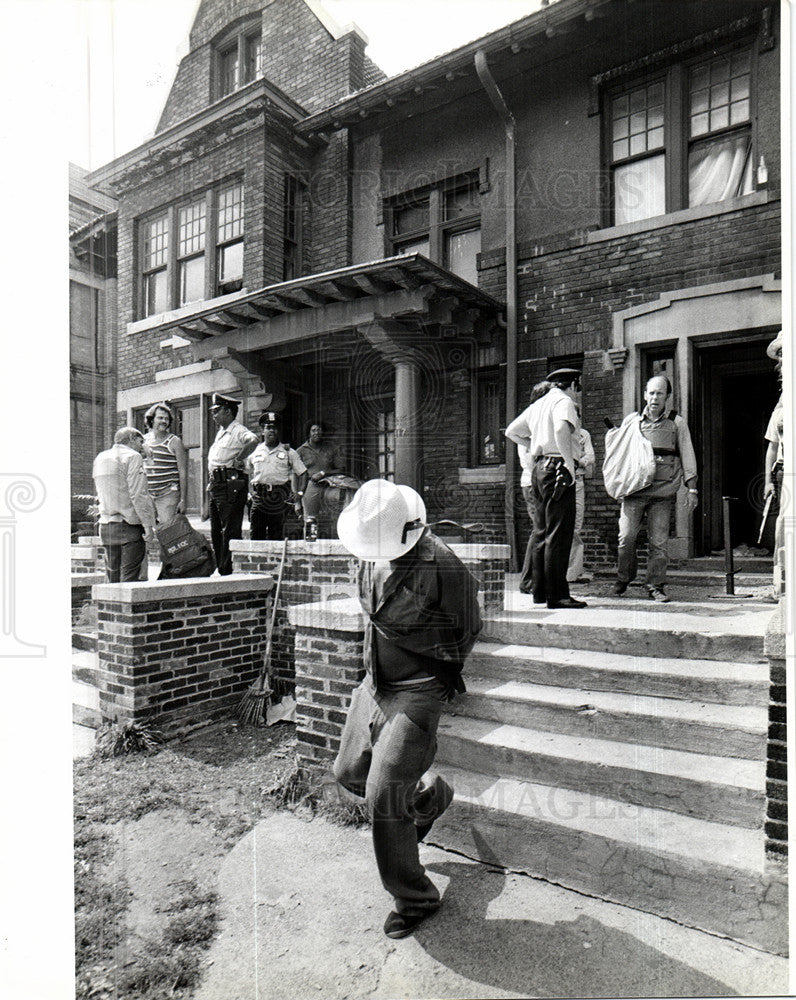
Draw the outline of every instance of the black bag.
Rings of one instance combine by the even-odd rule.
[[[156,533],[161,551],[162,567],[159,579],[171,579],[209,576],[214,572],[216,565],[212,547],[203,534],[193,528],[185,515],[179,514],[172,522],[156,527]]]

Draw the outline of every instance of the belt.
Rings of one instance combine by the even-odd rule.
[[[257,483],[252,485],[252,489],[257,492],[271,492],[277,490],[289,489],[289,483],[275,484],[265,484]]]
[[[220,483],[237,480],[244,480],[248,479],[248,475],[240,470],[230,468],[222,467],[212,470],[211,474],[211,478],[214,483]]]

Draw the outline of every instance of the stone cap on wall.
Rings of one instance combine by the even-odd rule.
[[[507,545],[494,543],[452,543],[449,548],[463,561],[492,560],[510,560],[510,550]],[[288,541],[288,552],[293,554],[312,555],[331,555],[355,558],[338,539],[319,539],[313,542],[309,542],[302,539]],[[231,552],[241,552],[254,554],[275,552],[281,555],[282,542],[278,540],[253,541],[249,540],[231,540],[230,545]]]
[[[225,576],[215,576],[208,578],[194,578],[167,580],[100,584],[92,587],[92,599],[96,601],[116,603],[137,604],[188,598],[207,597],[270,591],[274,586],[274,579],[268,574],[232,574]]]
[[[787,655],[787,648],[785,622],[785,611],[784,602],[780,601],[779,606],[772,615],[767,626],[764,638],[764,654],[770,659],[785,659]]]
[[[363,632],[365,624],[365,617],[357,598],[344,599],[295,605],[288,608],[288,619],[291,625],[297,627],[346,632]]]

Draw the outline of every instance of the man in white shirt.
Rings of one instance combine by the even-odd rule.
[[[575,471],[576,437],[580,424],[575,407],[575,398],[580,386],[581,372],[564,367],[549,374],[546,380],[552,384],[550,390],[530,406],[506,428],[506,436],[518,444],[529,447],[533,462],[532,485],[534,504],[534,526],[531,540],[532,558],[532,591],[535,604],[546,603],[548,608],[578,609],[587,605],[570,596],[566,576],[575,523]]]
[[[98,454],[93,463],[93,476],[99,500],[100,535],[104,549],[107,581],[111,583],[137,581],[146,555],[146,542],[154,538],[155,508],[147,489],[142,456],[145,441],[140,431],[131,427],[124,427],[117,431],[111,448]]]
[[[248,476],[245,470],[245,461],[259,443],[257,436],[237,421],[238,401],[215,392],[212,398],[211,413],[214,421],[219,428],[215,439],[208,452],[211,534],[219,575],[229,575],[232,571],[232,563],[229,545],[230,540],[242,538],[243,515],[248,494]]]

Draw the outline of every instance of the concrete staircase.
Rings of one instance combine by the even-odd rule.
[[[550,611],[515,593],[511,609],[490,618],[466,668],[467,692],[441,721],[436,768],[457,788],[454,803],[433,828],[429,841],[474,857],[783,954],[787,946],[787,890],[783,878],[766,873],[763,830],[769,668],[762,655],[762,636],[772,608],[752,600],[660,605],[629,599],[593,598],[585,611]]]

